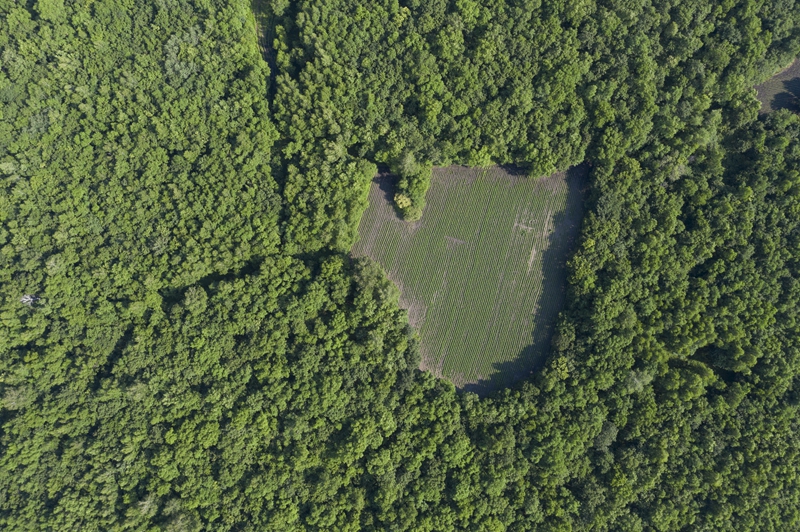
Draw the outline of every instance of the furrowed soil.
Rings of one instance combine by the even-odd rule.
[[[383,174],[376,177],[371,188],[368,207],[359,226],[360,239],[352,249],[353,256],[369,256],[381,264],[401,290],[401,305],[408,310],[410,322],[421,332],[422,368],[453,382],[457,387],[482,394],[525,377],[541,365],[549,349],[552,328],[565,299],[566,275],[565,266],[580,228],[588,167],[582,166],[541,179],[521,177],[498,167],[483,168],[452,167],[435,169],[423,217],[412,224],[399,219],[392,203],[394,177]]]
[[[788,109],[796,112],[800,112],[800,105],[797,104],[800,99],[800,58],[791,63],[791,65],[763,83],[755,87],[757,91],[757,97],[762,103],[761,112],[765,113],[781,109]]]

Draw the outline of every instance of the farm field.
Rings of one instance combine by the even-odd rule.
[[[392,205],[392,176],[382,175],[373,180],[368,207],[359,226],[360,239],[352,249],[353,256],[368,256],[380,263],[401,290],[401,305],[408,310],[410,322],[420,331],[423,368],[452,381],[459,388],[483,393],[525,377],[541,363],[548,350],[552,328],[565,299],[565,263],[579,229],[587,169],[583,166],[539,180],[516,176],[498,167],[482,168],[451,167],[435,169],[423,216],[417,223],[402,222]]]
[[[785,108],[791,110],[800,111],[797,107],[797,99],[800,99],[800,58],[797,58],[791,65],[763,83],[755,87],[757,91],[757,97],[762,103],[761,112],[765,113]]]

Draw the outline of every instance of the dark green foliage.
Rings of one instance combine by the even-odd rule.
[[[10,530],[790,530],[800,528],[798,472],[800,225],[800,119],[787,111],[759,119],[750,84],[798,51],[798,6],[793,2],[542,3],[530,1],[269,1],[275,33],[275,96],[268,111],[268,68],[260,56],[249,3],[242,0],[0,1],[0,472],[0,527]],[[376,267],[339,254],[351,245],[376,163],[387,163],[402,176],[398,192],[410,200],[409,218],[421,209],[431,164],[521,161],[538,175],[586,157],[593,163],[591,199],[578,253],[570,261],[569,301],[544,370],[520,386],[483,400],[417,370],[416,340],[397,304],[397,291]]]

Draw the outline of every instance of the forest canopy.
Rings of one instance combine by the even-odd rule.
[[[782,531],[800,528],[798,409],[800,405],[800,117],[785,110],[761,117],[752,87],[800,54],[800,5],[793,0],[544,3],[537,0],[315,0],[254,2],[274,39],[266,61],[258,47],[256,18],[246,0],[0,0],[0,524],[7,530],[747,530]],[[398,174],[396,203],[408,219],[420,217],[432,165],[510,163],[524,165],[532,178],[584,161],[592,165],[590,195],[578,249],[570,261],[568,296],[544,369],[525,382],[482,399],[419,370],[418,338],[398,305],[398,291],[375,264],[348,256],[378,163]]]

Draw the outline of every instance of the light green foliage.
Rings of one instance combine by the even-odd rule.
[[[38,12],[42,19],[49,21],[55,22],[64,17],[64,0],[37,0],[36,5],[36,11]]]
[[[436,170],[423,216],[417,224],[400,222],[386,196],[387,177],[380,183],[373,183],[370,204],[359,226],[360,241],[353,247],[353,255],[366,255],[379,262],[399,286],[412,323],[420,330],[423,367],[468,389],[478,388],[483,392],[527,376],[533,368],[541,364],[548,351],[553,323],[564,303],[566,259],[577,234],[582,212],[582,188],[586,187],[585,168],[539,180],[513,176],[496,167],[485,170],[456,167]]]

